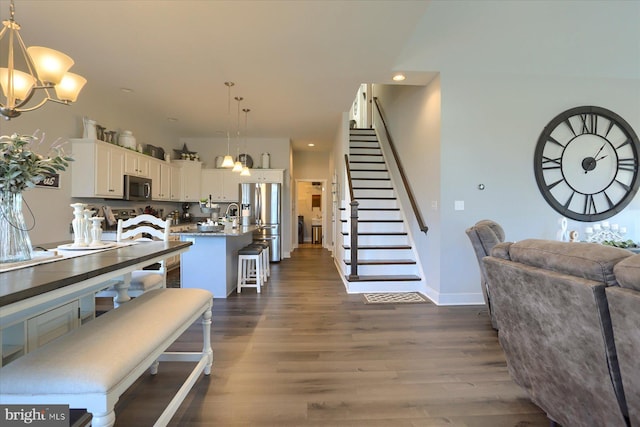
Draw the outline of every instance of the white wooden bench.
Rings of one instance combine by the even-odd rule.
[[[155,424],[160,427],[167,424],[201,374],[210,375],[213,360],[210,338],[212,295],[209,291],[198,289],[165,289],[150,291],[110,312],[0,368],[0,403],[5,404],[67,404],[72,408],[84,408],[93,415],[92,423],[94,427],[113,426],[115,419],[114,407],[120,396],[150,367],[152,375],[157,372],[158,361],[180,361],[197,362],[196,366]],[[190,326],[202,316],[203,329],[203,352],[166,352],[167,348]]]

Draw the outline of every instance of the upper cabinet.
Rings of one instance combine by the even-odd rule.
[[[201,162],[185,160],[179,160],[172,162],[173,167],[179,168],[181,176],[180,197],[176,200],[187,202],[198,202],[200,198],[201,172]],[[172,184],[172,189],[174,188],[173,182]]]
[[[248,183],[283,183],[284,169],[251,169],[251,176],[240,176],[241,182]]]
[[[239,188],[240,178],[239,174],[227,169],[203,169],[201,176],[201,199],[209,199],[210,195],[212,201],[226,203],[239,201]]]
[[[197,161],[179,160],[168,163],[113,144],[91,139],[71,139],[74,161],[72,165],[72,197],[96,197],[110,199],[122,199],[124,195],[124,175],[133,175],[152,179],[152,199],[156,201],[196,202],[211,195],[213,201],[227,203],[239,201],[239,183],[283,183],[284,169],[251,169],[251,176],[246,177],[227,169],[202,169],[202,163]]]
[[[133,175],[143,177],[149,177],[150,171],[150,159],[148,156],[144,155],[128,150],[125,153],[125,174],[129,175]]]
[[[123,180],[126,150],[114,145],[99,141],[83,139],[71,139],[74,162],[72,164],[72,197],[98,197],[110,199],[122,199],[124,194],[124,185]]]
[[[152,199],[155,201],[166,201],[171,200],[171,167],[169,163],[159,160],[155,160],[151,159],[149,163],[149,176],[152,181]]]

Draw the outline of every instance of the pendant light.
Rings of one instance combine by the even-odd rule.
[[[236,97],[234,98],[237,102],[237,130],[236,134],[237,152],[236,160],[233,167],[232,172],[242,172],[243,165],[240,159],[240,155],[239,151],[240,145],[240,104],[244,97]]]
[[[63,53],[49,48],[36,46],[26,47],[20,35],[21,26],[14,20],[14,2],[11,0],[10,7],[9,20],[2,21],[3,27],[0,31],[0,92],[0,115],[7,120],[20,116],[24,112],[35,110],[39,108],[49,101],[68,105],[76,100],[80,91],[87,80],[79,75],[67,72],[74,63],[73,59]],[[26,106],[38,89],[42,89],[45,97],[33,106]],[[51,89],[55,90],[55,98],[50,93]]]
[[[247,153],[247,116],[249,111],[250,113],[250,109],[246,108],[242,110],[245,114],[244,145],[244,153],[245,151],[244,162],[240,175],[243,176],[251,176],[250,170],[247,166],[246,162],[247,156],[246,151]]]
[[[226,168],[231,168],[235,165],[232,157],[230,154],[230,126],[231,114],[230,110],[231,100],[231,87],[234,86],[234,82],[228,82],[223,83],[228,87],[228,106],[227,129],[227,153],[222,162],[221,167]]]

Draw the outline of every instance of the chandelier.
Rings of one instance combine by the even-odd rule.
[[[244,160],[242,168],[240,175],[243,176],[251,176],[250,170],[249,169],[246,163],[247,157],[247,153],[246,155],[247,149],[247,116],[251,109],[245,108],[241,110],[245,113],[244,139],[244,151],[245,153]]]
[[[244,97],[237,97],[233,98],[237,101],[237,132],[236,136],[237,150],[237,156],[232,171],[235,172],[241,172],[243,168],[243,164],[240,160],[240,152],[239,154],[240,146],[240,104]]]
[[[228,102],[227,125],[227,153],[224,158],[221,167],[226,168],[232,168],[234,165],[233,157],[230,154],[230,131],[231,109],[231,87],[234,86],[234,82],[228,81],[224,83],[228,88]]]
[[[3,27],[0,33],[0,85],[3,96],[0,100],[0,115],[7,120],[17,117],[22,113],[35,110],[44,105],[47,101],[51,101],[67,105],[76,100],[80,91],[86,82],[86,78],[67,72],[75,62],[68,56],[55,50],[44,47],[36,46],[26,47],[19,33],[21,27],[14,19],[14,0],[10,1],[10,15],[9,20],[2,21]],[[38,104],[27,107],[26,105],[32,98],[35,92],[40,89],[44,91],[44,97]],[[56,98],[51,96],[50,89],[55,89]]]

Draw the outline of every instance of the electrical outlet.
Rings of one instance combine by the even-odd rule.
[[[462,211],[465,209],[464,205],[464,201],[462,201],[458,200],[454,202],[454,210],[458,211]]]

